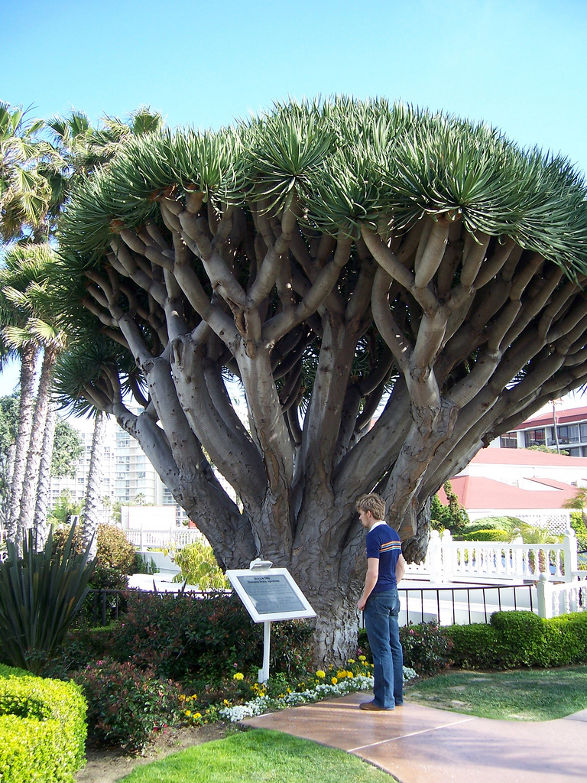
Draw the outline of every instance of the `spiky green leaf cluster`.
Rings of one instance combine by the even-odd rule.
[[[13,542],[7,541],[8,558],[0,567],[0,630],[2,642],[2,654],[11,664],[34,672],[40,672],[55,648],[62,642],[69,625],[79,610],[87,593],[89,580],[93,571],[93,563],[88,562],[89,546],[83,554],[78,554],[73,547],[74,526],[61,554],[57,556],[52,555],[53,541],[51,533],[42,551],[36,551],[33,530],[23,542],[22,558]]]
[[[158,217],[157,199],[165,192],[180,200],[190,191],[200,191],[221,210],[227,202],[256,203],[276,213],[295,202],[300,218],[332,234],[342,231],[355,235],[362,222],[395,231],[407,229],[424,216],[460,215],[469,231],[512,237],[520,246],[536,251],[574,273],[587,267],[587,216],[584,179],[566,160],[533,150],[524,151],[491,127],[379,100],[363,102],[347,98],[279,105],[266,115],[217,132],[159,131],[129,140],[112,162],[82,182],[61,222],[61,244],[81,256],[85,263],[102,255],[113,235],[112,220],[133,228]]]

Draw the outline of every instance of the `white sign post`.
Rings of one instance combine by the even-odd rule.
[[[269,675],[270,639],[271,621],[313,617],[317,615],[286,568],[271,569],[271,562],[255,560],[251,563],[249,569],[227,570],[226,575],[255,623],[264,623],[264,644],[263,667],[258,673],[258,683],[267,682]]]

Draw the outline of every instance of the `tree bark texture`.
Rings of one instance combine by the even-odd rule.
[[[34,345],[28,344],[21,348],[20,390],[20,403],[17,435],[15,449],[14,463],[10,491],[10,502],[7,529],[7,539],[16,542],[18,535],[21,504],[27,460],[32,428],[35,390],[35,363],[38,350]]]
[[[49,526],[47,518],[48,506],[50,495],[50,484],[51,466],[57,417],[55,405],[49,402],[44,432],[38,483],[35,505],[33,527],[35,531],[37,551],[42,551],[48,538]]]
[[[95,419],[92,441],[84,506],[82,514],[82,542],[84,550],[90,545],[89,556],[90,561],[94,559],[97,551],[97,536],[99,523],[100,487],[102,476],[102,460],[104,448],[104,441],[106,417],[102,412],[97,412]]]
[[[257,555],[289,568],[316,609],[320,657],[353,655],[354,632],[348,636],[340,624],[352,616],[365,567],[364,538],[353,507],[358,494],[375,490],[385,496],[390,524],[399,529],[409,559],[422,560],[427,546],[427,499],[484,446],[550,400],[586,382],[585,333],[587,310],[581,280],[571,281],[553,264],[507,239],[469,234],[460,220],[424,218],[404,234],[380,234],[365,225],[356,237],[326,235],[306,226],[292,204],[276,217],[257,205],[212,206],[196,193],[183,200],[167,192],[158,195],[160,219],[136,228],[123,227],[112,240],[107,258],[87,269],[88,284],[84,305],[99,319],[104,332],[129,349],[149,393],[137,394],[138,414],[124,402],[119,374],[108,371],[84,393],[95,406],[111,414],[139,442],[180,505],[208,538],[222,567],[243,568]],[[246,423],[235,413],[226,385],[227,376],[238,380],[246,402]],[[234,487],[237,502],[223,489],[211,465]]]
[[[29,442],[18,524],[17,540],[20,544],[27,535],[27,531],[33,528],[35,508],[37,497],[40,469],[48,411],[49,411],[52,374],[57,355],[57,348],[48,345],[44,350]]]

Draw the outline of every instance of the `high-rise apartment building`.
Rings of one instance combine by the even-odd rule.
[[[117,502],[123,505],[143,504],[148,505],[176,505],[176,524],[180,525],[186,518],[185,512],[176,503],[169,490],[163,483],[137,441],[119,426],[113,418],[107,418],[101,463],[100,497],[104,500],[102,512],[104,521],[109,521],[111,507]],[[85,497],[93,434],[91,421],[69,420],[69,423],[77,429],[83,442],[83,452],[76,465],[76,472],[73,478],[51,478],[49,508],[53,507],[63,492],[68,492],[74,502],[81,502]]]

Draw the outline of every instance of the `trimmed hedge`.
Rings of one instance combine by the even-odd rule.
[[[535,667],[542,668],[587,663],[587,613],[573,613],[550,619],[543,619],[528,611],[503,611],[494,613],[491,617],[491,624],[455,625],[443,629],[451,644],[452,665],[459,668],[480,669],[505,669],[525,667]]]
[[[0,665],[0,780],[4,783],[73,783],[74,773],[85,765],[86,713],[86,703],[79,687],[74,684],[38,677],[19,669]]]

